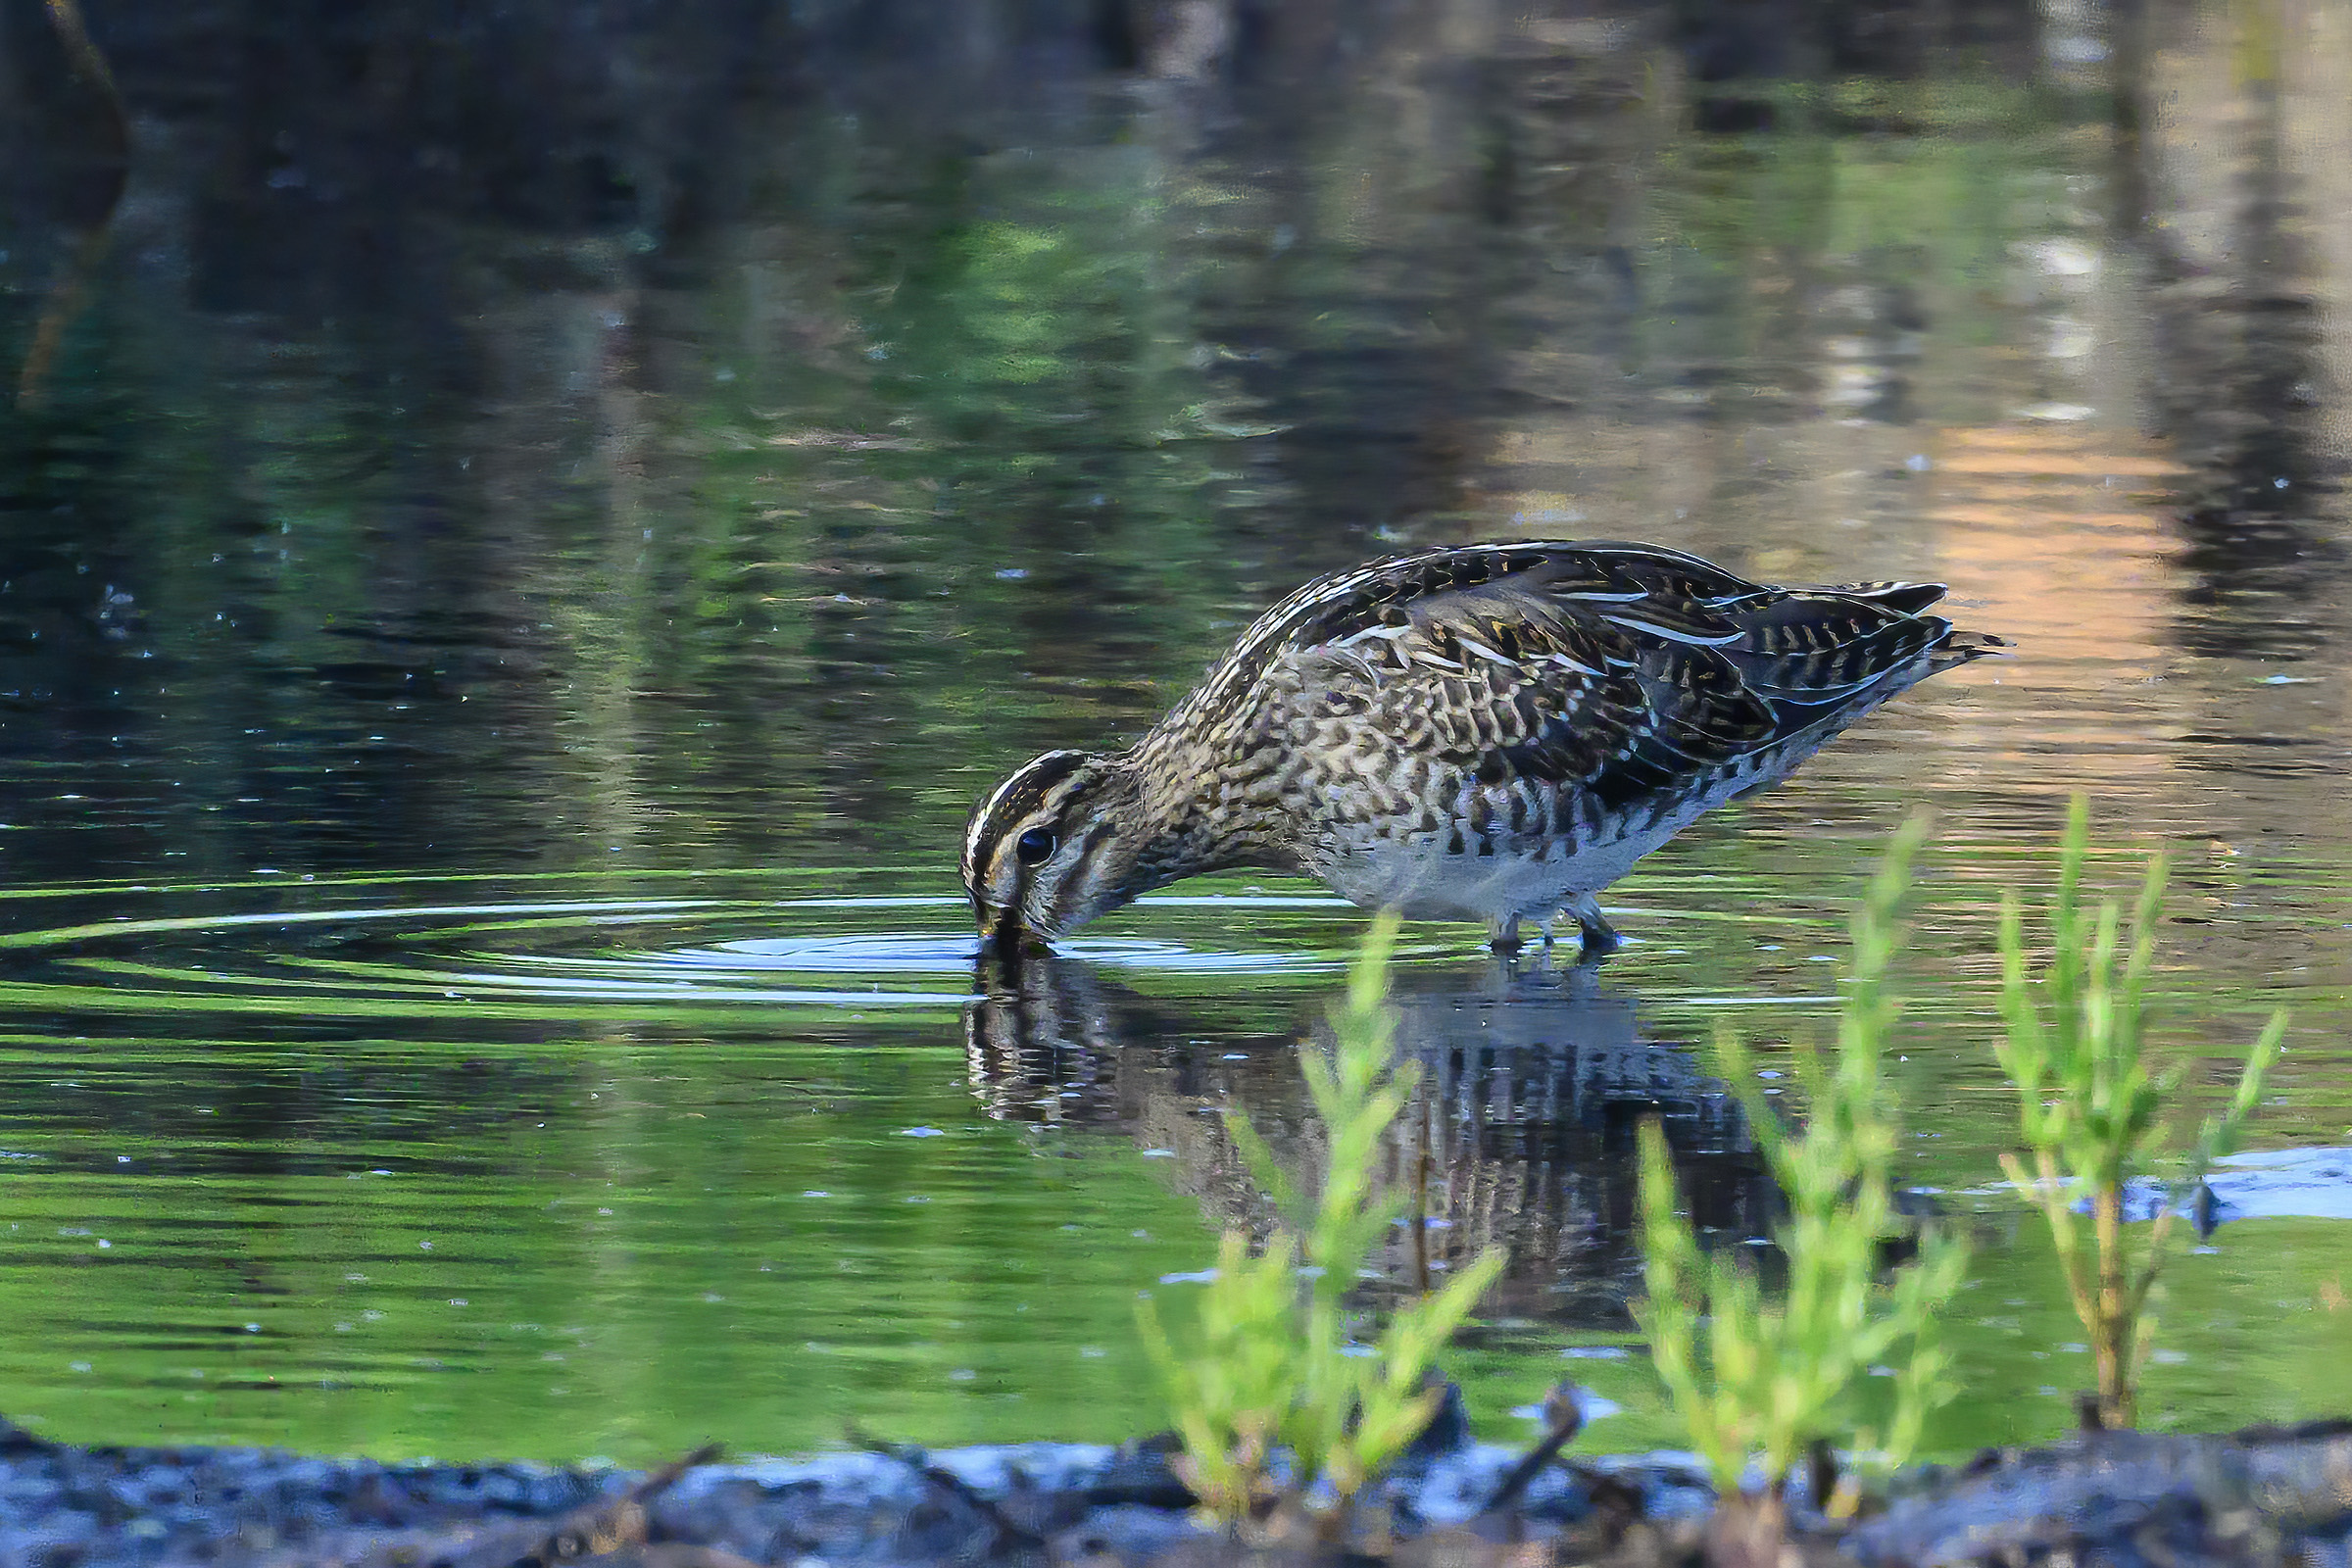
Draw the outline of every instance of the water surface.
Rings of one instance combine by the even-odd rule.
[[[1368,1302],[1494,1241],[1514,1262],[1453,1364],[1489,1436],[1566,1369],[1625,1407],[1592,1441],[1629,1448],[1672,1436],[1630,1324],[1633,1127],[1662,1115],[1698,1217],[1740,1246],[1770,1213],[1749,1138],[1706,1075],[1706,1041],[1737,1027],[1772,1061],[1835,1011],[1843,912],[1889,829],[1933,810],[1905,974],[1915,1175],[1981,1244],[1952,1330],[1971,1383],[1938,1446],[2053,1433],[2088,1371],[2039,1238],[1986,1187],[2014,1116],[1989,1063],[1998,891],[2044,876],[2065,797],[2089,790],[2114,885],[2152,848],[2174,857],[2165,1050],[2209,1100],[2274,1004],[2296,1016],[2259,1135],[2268,1152],[2346,1146],[2352,871],[2341,462],[2347,428],[2341,88],[2352,41],[2325,15],[2161,4],[2132,19],[2000,5],[1774,34],[1640,7],[1502,20],[1445,2],[1361,16],[1307,4],[1228,34],[1079,25],[1039,6],[946,29],[922,8],[579,25],[555,4],[513,7],[446,50],[333,9],[116,8],[102,28],[134,117],[120,197],[45,33],[11,33],[0,272],[0,351],[58,345],[0,435],[0,1405],[40,1433],[96,1441],[253,1441],[390,1455],[654,1458],[715,1435],[753,1451],[833,1444],[846,1417],[908,1440],[1120,1439],[1159,1423],[1131,1318],[1139,1291],[1182,1308],[1223,1224],[1264,1220],[1216,1111],[1247,1109],[1291,1159],[1315,1147],[1294,1053],[1317,1027],[1362,918],[1310,884],[1250,875],[1190,883],[1102,922],[1013,991],[979,994],[955,857],[969,806],[1030,752],[1132,737],[1262,607],[1313,573],[1401,546],[1504,536],[1644,537],[1780,580],[1944,578],[1958,618],[2019,645],[1908,694],[1778,790],[1692,829],[1604,901],[1634,943],[1595,974],[1486,957],[1471,927],[1415,927],[1398,980],[1404,1043],[1427,1076],[1396,1150],[1440,1224],[1397,1238]],[[2323,1173],[2308,1203],[2270,1190],[2176,1273],[2146,1408],[2181,1427],[2340,1412],[2352,1401],[2344,1223]],[[538,61],[526,93],[482,91],[470,61]]]

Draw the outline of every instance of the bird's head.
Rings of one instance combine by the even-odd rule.
[[[966,832],[961,869],[984,942],[1006,959],[1037,951],[1131,899],[1138,849],[1134,819],[1139,793],[1134,773],[1123,758],[1056,750],[1037,758],[1012,773],[976,810]]]

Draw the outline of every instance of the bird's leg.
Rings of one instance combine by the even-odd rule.
[[[1541,932],[1542,944],[1536,959],[1539,970],[1547,970],[1551,964],[1555,939],[1554,926],[1559,912],[1555,909],[1534,917]]]
[[[1587,893],[1577,896],[1568,903],[1567,910],[1578,922],[1581,932],[1582,956],[1592,957],[1608,953],[1621,945],[1622,939],[1602,914],[1594,895]]]
[[[1500,956],[1516,955],[1521,945],[1519,930],[1520,916],[1515,913],[1492,918],[1489,923],[1490,934],[1489,945],[1492,951]]]

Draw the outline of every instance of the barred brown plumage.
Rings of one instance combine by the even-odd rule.
[[[1754,584],[1699,558],[1642,543],[1498,542],[1391,556],[1310,582],[1258,617],[1196,688],[1131,749],[1117,753],[1050,752],[1015,771],[973,813],[961,864],[983,934],[1007,955],[1055,939],[1146,892],[1200,872],[1246,865],[1312,874],[1364,907],[1396,906],[1409,917],[1484,919],[1498,951],[1517,947],[1519,922],[1574,914],[1589,950],[1615,944],[1593,896],[1708,808],[1780,780],[1853,720],[1920,680],[2006,645],[1930,612],[1944,585],[1895,581],[1810,588]]]

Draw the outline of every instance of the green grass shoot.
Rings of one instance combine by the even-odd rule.
[[[1326,1540],[1344,1536],[1357,1494],[1401,1453],[1432,1416],[1441,1394],[1424,1386],[1424,1373],[1504,1266],[1503,1253],[1490,1250],[1437,1291],[1395,1312],[1368,1355],[1354,1352],[1345,1296],[1404,1207],[1404,1198],[1376,1191],[1386,1134],[1418,1081],[1417,1065],[1395,1061],[1394,1011],[1386,1004],[1387,969],[1399,922],[1385,914],[1372,925],[1342,1004],[1334,1009],[1335,1049],[1301,1048],[1302,1069],[1328,1143],[1319,1188],[1307,1195],[1286,1176],[1247,1119],[1229,1115],[1231,1134],[1283,1217],[1255,1257],[1245,1233],[1229,1230],[1222,1239],[1216,1277],[1204,1290],[1193,1345],[1175,1347],[1148,1298],[1137,1306],[1141,1332],[1167,1388],[1185,1451],[1178,1468],[1208,1515],[1246,1532],[1282,1502],[1330,1496],[1309,1508]]]
[[[2135,1424],[2139,1379],[2154,1339],[2155,1318],[2150,1302],[2178,1205],[2215,1159],[2231,1152],[2280,1048],[2287,1013],[2276,1011],[2252,1047],[2227,1110],[2208,1118],[2174,1179],[2144,1241],[2134,1248],[2123,1219],[2126,1183],[2160,1162],[2163,1106],[2178,1087],[2178,1075],[2154,1076],[2145,1057],[2146,989],[2166,883],[2165,859],[2151,858],[2128,930],[2115,900],[2088,908],[2082,886],[2088,854],[2088,803],[2077,794],[2062,837],[2058,885],[2047,910],[2048,958],[2035,970],[2029,956],[2021,902],[2013,891],[2004,897],[2000,927],[2005,1033],[1994,1041],[1995,1054],[2019,1095],[2021,1140],[2034,1164],[2007,1152],[2001,1162],[2016,1191],[2047,1219],[2073,1305],[2092,1343],[2100,1425],[2118,1429]],[[2077,1204],[2087,1204],[2091,1245],[2083,1247]]]
[[[1787,1287],[1769,1298],[1747,1256],[1704,1252],[1683,1212],[1663,1135],[1653,1120],[1641,1129],[1641,1202],[1647,1298],[1636,1308],[1660,1376],[1722,1494],[1735,1495],[1751,1461],[1760,1462],[1767,1506],[1776,1511],[1789,1473],[1815,1443],[1845,1439],[1880,1463],[1898,1465],[1915,1449],[1926,1416],[1955,1394],[1949,1355],[1934,1335],[1936,1313],[1963,1281],[1967,1250],[1961,1239],[1931,1226],[1922,1230],[1915,1259],[1888,1272],[1882,1267],[1882,1245],[1907,1228],[1893,1207],[1893,1168],[1901,1144],[1899,1108],[1882,1061],[1898,1005],[1885,980],[1898,939],[1894,919],[1924,829],[1916,820],[1900,832],[1852,920],[1853,956],[1833,1064],[1808,1048],[1795,1056],[1807,1116],[1802,1132],[1789,1130],[1756,1085],[1753,1059],[1736,1035],[1718,1037],[1720,1071],[1740,1099],[1789,1212],[1771,1235],[1787,1261]],[[1858,1426],[1856,1392],[1880,1364],[1892,1365],[1892,1410],[1882,1430]],[[1855,1499],[1849,1480],[1824,1505],[1849,1509]]]

